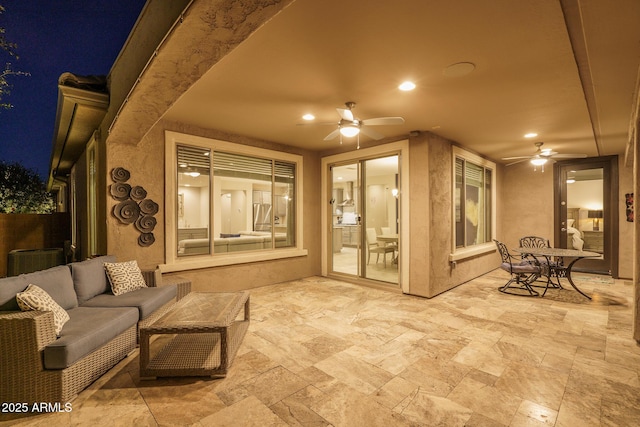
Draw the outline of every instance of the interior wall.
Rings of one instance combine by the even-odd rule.
[[[184,228],[209,228],[208,219],[209,202],[208,194],[202,194],[208,192],[208,187],[205,187],[205,191],[200,187],[186,187],[180,186],[178,192],[183,195],[184,207],[184,216],[179,219],[179,227]]]
[[[396,226],[396,201],[391,192],[395,185],[395,175],[385,175],[379,176],[367,177],[367,182],[369,199],[366,200],[367,206],[367,226],[376,228],[376,233],[381,234],[381,228],[386,227],[390,228],[391,232],[395,234]],[[371,206],[372,202],[375,202],[375,206]],[[370,216],[373,211],[374,217]]]
[[[567,184],[567,186],[571,185],[567,198],[567,208],[579,208],[579,221],[573,226],[581,231],[592,231],[594,226],[594,220],[587,217],[589,210],[602,210],[604,197],[603,190],[603,179],[597,179],[599,180],[577,181],[572,184]]]
[[[251,230],[253,213],[252,202],[252,185],[244,181],[228,180],[221,177],[214,176],[213,181],[214,188],[213,195],[221,194],[221,199],[224,203],[214,204],[214,225],[212,231],[214,237],[218,236],[222,233],[236,233],[243,230]]]
[[[165,233],[174,231],[164,229],[165,219],[164,131],[168,130],[268,149],[289,152],[303,156],[303,194],[304,206],[303,231],[304,247],[309,251],[307,256],[249,264],[242,264],[196,270],[184,271],[172,274],[191,279],[193,291],[227,291],[252,288],[320,274],[320,230],[317,226],[320,222],[320,197],[319,193],[320,169],[320,162],[318,154],[257,140],[227,134],[212,130],[198,128],[182,124],[161,121],[136,145],[118,143],[118,141],[108,141],[108,170],[117,167],[123,167],[131,172],[130,184],[143,186],[148,193],[147,197],[159,204],[160,210],[155,216],[159,222],[154,231],[156,242],[148,247],[142,247],[137,244],[138,233],[133,225],[123,225],[110,213],[107,219],[108,253],[116,255],[119,261],[136,259],[142,268],[153,268],[165,262],[164,255]],[[109,199],[108,208],[109,213],[117,202]]]

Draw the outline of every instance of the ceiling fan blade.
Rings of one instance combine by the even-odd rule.
[[[510,166],[527,161],[531,158],[529,157],[525,158],[521,158],[521,160],[518,160],[507,164],[504,166]]]
[[[354,117],[352,111],[348,109],[338,108],[336,109],[341,118],[348,121],[354,121]]]
[[[586,154],[555,154],[551,156],[552,158],[561,159],[583,158],[585,158],[588,156]]]
[[[376,125],[399,125],[404,124],[405,120],[401,117],[381,117],[377,118],[373,118],[360,121],[364,125],[369,125],[367,126]]]
[[[528,159],[535,158],[535,156],[518,156],[514,157],[510,157],[502,158],[502,160],[518,160],[522,159],[524,160]]]
[[[326,141],[334,139],[339,135],[339,131],[340,129],[338,128],[327,135],[324,139]]]
[[[296,126],[319,125],[331,125],[335,126],[340,124],[339,123],[334,121],[335,122],[311,122],[297,123]]]
[[[380,134],[380,133],[369,128],[363,125],[361,126],[360,127],[360,132],[365,135],[373,139],[378,140],[384,138],[384,135]]]

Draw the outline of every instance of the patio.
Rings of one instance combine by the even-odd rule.
[[[640,418],[640,348],[631,337],[633,285],[619,279],[614,282],[575,274],[582,290],[594,295],[593,302],[581,297],[572,289],[547,293],[544,298],[529,298],[502,294],[496,289],[508,279],[508,274],[498,269],[430,300],[317,277],[251,290],[251,325],[226,379],[180,378],[140,381],[138,350],[74,399],[71,412],[56,413],[5,422],[0,425],[211,425],[258,426],[273,425],[354,426],[479,425],[613,426],[632,425]]]

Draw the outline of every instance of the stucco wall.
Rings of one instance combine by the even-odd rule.
[[[164,132],[160,126],[155,126],[140,142],[137,146],[119,143],[115,140],[108,140],[107,147],[107,194],[109,185],[113,184],[109,173],[113,168],[122,167],[130,172],[131,176],[127,183],[133,186],[142,186],[147,192],[147,197],[160,205],[159,211],[155,216],[157,224],[153,232],[156,239],[155,243],[148,247],[142,247],[138,245],[138,238],[140,234],[133,225],[124,225],[112,215],[113,208],[118,202],[107,195],[107,221],[107,253],[116,255],[119,261],[136,260],[142,268],[154,268],[158,265],[164,263],[164,226],[165,222],[164,211]]]
[[[430,244],[429,233],[430,229],[429,220],[429,194],[430,188],[428,176],[425,172],[429,169],[428,140],[425,133],[418,136],[411,136],[409,140],[410,195],[411,199],[410,205],[410,235],[418,238],[410,238],[409,287],[409,294],[424,296],[430,296],[429,257]]]
[[[519,246],[519,239],[524,236],[535,235],[548,238],[552,246],[554,245],[554,217],[553,168],[548,166],[543,173],[539,168],[536,172],[528,161],[499,169],[502,186],[498,197],[501,207],[498,217],[498,221],[501,225],[501,232],[496,238],[511,248]]]
[[[614,239],[614,244],[618,243],[619,249],[619,256],[618,273],[620,278],[625,278],[629,279],[633,277],[633,231],[634,233],[633,222],[626,221],[626,216],[625,193],[633,193],[633,166],[625,166],[624,156],[620,156],[618,168],[619,172],[619,234],[619,238]]]
[[[304,203],[303,234],[304,248],[308,250],[307,256],[271,261],[186,271],[169,274],[189,278],[192,282],[192,289],[196,291],[225,291],[251,288],[320,274],[320,230],[317,225],[320,221],[320,201],[319,192],[320,162],[317,154],[298,149],[283,146],[175,123],[160,122],[135,146],[128,144],[122,144],[115,140],[108,142],[108,170],[118,167],[123,167],[131,172],[130,185],[142,185],[147,192],[147,197],[159,204],[161,210],[155,216],[159,223],[154,231],[156,242],[149,247],[142,247],[137,244],[138,233],[133,225],[122,225],[110,212],[117,202],[111,199],[107,201],[109,213],[107,218],[108,238],[108,253],[116,255],[119,260],[127,260],[136,259],[142,268],[153,268],[165,262],[164,225],[165,164],[164,153],[165,130],[169,130],[269,149],[291,152],[303,156],[303,197]]]
[[[498,239],[503,241],[509,247],[518,247],[519,238],[526,235],[537,235],[549,238],[551,245],[554,246],[554,189],[553,166],[547,167],[544,173],[539,170],[534,171],[528,161],[511,166],[500,168],[502,189],[499,193],[499,199],[501,207],[498,219],[502,232],[498,234]],[[632,192],[633,180],[633,167],[624,167],[624,158],[620,155],[618,172],[619,178],[619,232],[613,243],[618,245],[619,252],[618,261],[618,276],[622,278],[631,278],[633,274],[633,241],[630,237],[633,231],[633,223],[626,222],[625,213],[625,202],[624,193]]]
[[[410,137],[411,204],[410,209],[411,220],[410,265],[410,294],[432,297],[492,270],[499,264],[499,259],[494,252],[457,261],[454,267],[448,260],[452,250],[452,180],[452,142],[429,132]]]

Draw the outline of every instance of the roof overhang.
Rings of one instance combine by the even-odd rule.
[[[107,111],[109,103],[109,96],[105,89],[107,85],[78,85],[70,86],[69,80],[64,78],[68,73],[61,76],[58,88],[58,99],[52,151],[47,188],[51,189],[55,180],[59,179],[64,180],[84,151],[93,134],[99,127]]]

